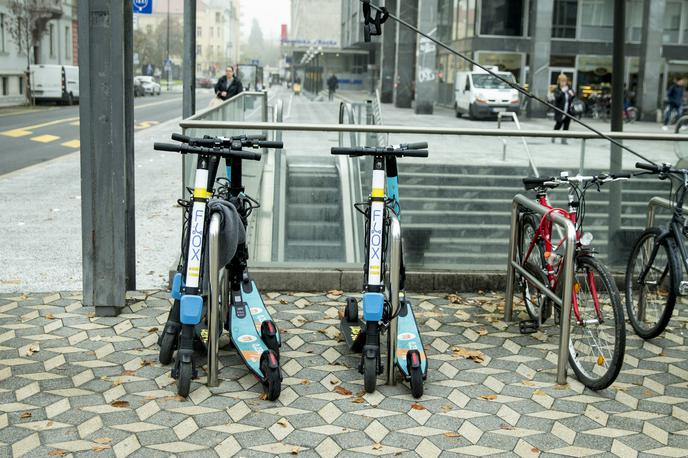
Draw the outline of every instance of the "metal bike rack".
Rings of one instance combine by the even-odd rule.
[[[390,262],[390,287],[392,314],[393,318],[390,322],[390,326],[388,330],[386,372],[387,370],[387,385],[396,385],[396,379],[394,375],[396,348],[397,324],[397,319],[396,315],[399,309],[400,282],[401,266],[401,229],[398,217],[394,214],[392,214],[389,234],[391,243]]]
[[[207,342],[208,350],[208,361],[207,386],[216,388],[219,384],[218,375],[218,365],[219,361],[218,357],[219,345],[217,331],[220,318],[220,294],[224,302],[226,294],[225,288],[226,281],[221,281],[219,263],[219,241],[221,218],[219,214],[214,213],[211,218],[209,229],[209,267],[210,285],[208,309],[207,313],[208,319],[208,338]]]
[[[672,210],[676,207],[676,203],[671,201],[668,199],[656,196],[652,197],[648,203],[647,216],[646,229],[649,228],[654,227],[655,213],[657,207]]]
[[[557,384],[566,384],[566,372],[568,361],[568,347],[570,335],[570,320],[574,265],[574,256],[576,237],[576,230],[574,224],[562,215],[556,212],[551,212],[546,216],[550,221],[566,230],[566,251],[564,257],[564,269],[563,273],[564,285],[562,298],[558,297],[549,287],[543,284],[526,271],[519,263],[517,257],[517,235],[519,208],[524,207],[543,217],[549,209],[521,194],[514,196],[512,204],[511,223],[509,247],[509,255],[507,267],[506,294],[505,302],[504,321],[508,322],[512,321],[513,309],[513,298],[515,286],[515,277],[516,271],[535,285],[561,308],[560,330],[560,337],[557,370]]]

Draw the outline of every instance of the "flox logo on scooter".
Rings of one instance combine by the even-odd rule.
[[[405,156],[427,157],[426,143],[380,148],[332,148],[332,154],[346,154],[354,157],[368,155],[373,157],[373,170],[372,189],[368,202],[356,204],[356,208],[365,215],[366,249],[365,283],[362,297],[363,319],[359,319],[358,304],[355,298],[348,298],[340,325],[341,332],[350,350],[362,353],[358,368],[364,377],[364,385],[367,393],[375,390],[377,376],[382,373],[380,336],[396,323],[397,332],[387,337],[396,343],[393,361],[405,381],[409,381],[413,396],[417,398],[423,394],[423,381],[427,375],[427,360],[410,302],[400,293],[398,310],[393,310],[392,304],[398,302],[385,293],[393,294],[384,281],[387,270],[387,256],[390,221],[399,218],[400,210],[398,195],[398,183],[397,158]],[[403,285],[403,268],[399,268],[398,284]]]
[[[193,194],[189,201],[179,200],[180,205],[185,208],[182,254],[178,268],[173,280],[171,295],[174,300],[165,328],[159,339],[161,363],[168,364],[174,359],[172,375],[177,381],[178,394],[188,396],[192,379],[197,377],[193,350],[206,350],[209,338],[219,339],[224,329],[229,330],[231,341],[248,368],[261,383],[268,399],[275,400],[280,395],[282,378],[279,366],[280,336],[247,269],[248,252],[245,234],[248,215],[260,204],[245,194],[242,184],[242,159],[260,160],[261,154],[247,151],[242,148],[282,148],[281,142],[264,141],[264,136],[219,137],[195,139],[173,133],[172,138],[182,144],[155,144],[155,149],[198,155]],[[209,226],[212,214],[219,214],[223,233],[218,238],[226,259],[220,260],[227,274],[222,286],[224,290],[222,297],[227,299],[221,306],[218,329],[208,329],[209,283],[206,277],[220,272],[209,272],[208,261]],[[229,179],[220,178],[216,181],[221,185],[215,188],[218,166],[224,157]]]

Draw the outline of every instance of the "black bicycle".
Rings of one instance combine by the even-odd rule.
[[[682,266],[688,273],[688,255],[684,243],[688,234],[682,209],[688,183],[688,169],[677,169],[668,164],[657,165],[641,163],[636,163],[636,167],[646,171],[638,174],[657,174],[660,180],[670,179],[671,185],[670,197],[675,204],[671,221],[667,227],[652,227],[645,230],[635,243],[628,262],[625,279],[627,312],[631,323],[638,336],[647,339],[654,338],[663,332],[671,317],[678,296],[684,293],[681,288]]]

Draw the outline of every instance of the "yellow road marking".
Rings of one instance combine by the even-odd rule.
[[[80,140],[78,139],[74,139],[76,140],[73,140],[62,143],[62,146],[73,148],[80,148]]]
[[[70,125],[75,126],[80,126],[80,121],[77,120],[77,121],[69,123]]]
[[[45,134],[47,135],[43,135],[31,138],[32,142],[33,141],[44,143],[48,143],[59,139],[61,138],[58,136],[51,135]]]
[[[8,130],[10,131],[1,132],[2,135],[15,138],[30,135],[32,132],[19,128],[18,129]]]
[[[157,121],[143,121],[136,124],[135,125],[135,130],[140,130],[148,128],[158,124],[160,123]]]

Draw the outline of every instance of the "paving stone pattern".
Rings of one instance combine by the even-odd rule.
[[[269,293],[264,297],[282,333],[283,392],[278,402],[260,400],[261,388],[232,351],[221,351],[221,386],[208,390],[202,369],[187,401],[177,399],[174,379],[157,361],[157,340],[169,307],[168,292],[133,293],[129,307],[117,318],[97,318],[93,308],[81,307],[80,293],[0,296],[0,456],[126,456],[151,458],[161,456],[327,456],[388,455],[409,456],[552,455],[685,456],[688,445],[688,364],[685,345],[686,315],[676,315],[664,337],[645,343],[630,332],[624,369],[612,388],[595,394],[570,377],[564,386],[555,385],[557,338],[555,329],[529,336],[518,335],[517,325],[501,322],[503,299],[498,294],[465,294],[458,297],[411,295],[420,324],[430,364],[425,396],[416,402],[405,385],[385,386],[381,378],[378,392],[362,395],[362,378],[354,368],[358,361],[339,340],[338,312],[344,300],[343,294]],[[458,347],[483,353],[482,363],[454,355]]]

